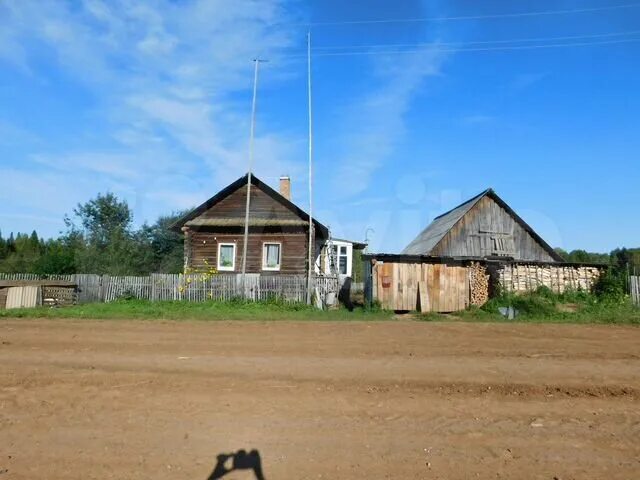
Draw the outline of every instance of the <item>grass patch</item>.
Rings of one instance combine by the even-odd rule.
[[[572,291],[561,294],[555,294],[545,287],[541,287],[534,292],[516,295],[512,294],[504,294],[492,299],[480,308],[472,307],[464,311],[451,314],[436,314],[432,313],[421,316],[423,320],[430,321],[454,320],[463,321],[498,322],[571,323],[620,324],[640,325],[640,308],[633,306],[628,298],[623,295],[599,295],[581,291]],[[514,307],[518,312],[516,318],[510,320],[499,312],[500,307]]]
[[[196,302],[166,301],[153,302],[145,300],[125,299],[107,303],[94,303],[61,308],[53,308],[43,307],[27,309],[0,310],[0,318],[59,318],[82,319],[131,319],[154,320],[201,320],[205,321],[226,320],[348,320],[386,320],[391,318],[393,313],[375,309],[355,309],[352,313],[345,309],[322,311],[305,304],[293,304],[276,301],[252,302],[243,300]]]

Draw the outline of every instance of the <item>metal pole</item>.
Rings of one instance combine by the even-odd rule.
[[[242,268],[242,276],[241,280],[243,293],[246,295],[245,287],[246,269],[246,262],[248,241],[249,221],[250,199],[253,163],[254,157],[254,139],[255,125],[258,71],[260,60],[258,59],[254,59],[254,80],[250,131],[249,154],[249,164],[247,178],[247,192],[245,214],[245,219],[243,245]]]
[[[306,303],[311,304],[312,271],[313,267],[312,257],[314,248],[313,243],[314,238],[313,217],[313,139],[312,106],[311,61],[311,34],[308,30],[307,45],[307,52],[308,60],[307,64],[308,84],[308,105],[309,149],[309,156],[309,219],[308,254],[308,267],[307,290]]]

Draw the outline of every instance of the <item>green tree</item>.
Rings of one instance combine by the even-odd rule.
[[[182,234],[172,231],[170,228],[176,221],[187,213],[187,211],[182,211],[162,216],[149,228],[149,235],[151,246],[154,256],[154,263],[155,271],[165,273],[182,273],[184,266],[184,238]]]
[[[98,194],[96,198],[78,206],[73,210],[74,218],[65,217],[65,222],[68,228],[66,235],[69,242],[74,245],[74,257],[75,271],[87,273],[122,275],[138,273],[136,266],[136,250],[131,230],[132,216],[131,210],[126,201],[120,200],[112,193]]]
[[[78,204],[73,213],[80,223],[81,229],[67,216],[64,221],[71,230],[76,230],[80,229],[89,243],[102,247],[106,247],[111,242],[114,235],[120,235],[129,233],[132,221],[132,213],[126,201],[121,201],[112,193],[98,194],[96,198],[89,201],[83,204]]]
[[[7,249],[7,244],[6,240],[2,237],[2,234],[0,230],[0,262],[6,258],[8,252]]]
[[[33,273],[42,274],[71,274],[76,273],[75,268],[74,247],[66,243],[64,238],[61,239],[53,239],[49,240],[44,243],[44,251],[37,260],[34,265],[34,269]]]

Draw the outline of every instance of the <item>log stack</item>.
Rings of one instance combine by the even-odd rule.
[[[499,282],[503,291],[517,293],[521,292],[534,291],[540,286],[545,286],[557,293],[580,290],[589,292],[602,273],[604,267],[555,265],[541,265],[522,263],[503,265],[499,272]]]
[[[470,275],[470,305],[480,306],[484,305],[489,299],[489,276],[484,266],[476,262],[472,262],[468,268]]]

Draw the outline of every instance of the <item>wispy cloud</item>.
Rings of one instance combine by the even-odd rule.
[[[356,100],[345,113],[345,123],[351,127],[346,129],[348,136],[344,139],[339,171],[335,177],[334,188],[340,194],[349,196],[358,194],[367,188],[372,177],[380,166],[390,158],[406,131],[405,116],[409,109],[413,98],[420,90],[428,77],[438,75],[447,55],[435,50],[426,49],[419,53],[376,58],[375,80],[380,86]]]
[[[73,176],[85,174],[90,178],[100,175],[98,184],[91,186],[94,191],[103,190],[112,180],[133,191],[148,192],[149,175],[156,175],[154,181],[185,169],[191,172],[196,167],[209,193],[246,170],[249,102],[238,102],[238,92],[249,92],[252,78],[251,58],[265,54],[276,60],[280,51],[293,45],[295,31],[271,26],[290,20],[283,7],[283,0],[244,1],[198,0],[183,2],[160,0],[141,2],[134,0],[84,0],[76,2],[8,0],[0,4],[0,61],[27,75],[36,68],[43,52],[54,60],[58,68],[93,92],[106,107],[98,113],[107,129],[98,133],[100,146],[53,153],[41,145],[31,153],[31,158],[50,170],[58,190],[70,190]],[[296,170],[295,158],[301,139],[262,129],[256,141],[261,146],[265,162],[273,162],[281,171]],[[190,198],[198,186],[177,182],[172,196],[152,195],[157,200],[164,200],[147,213],[170,209],[176,198]]]

